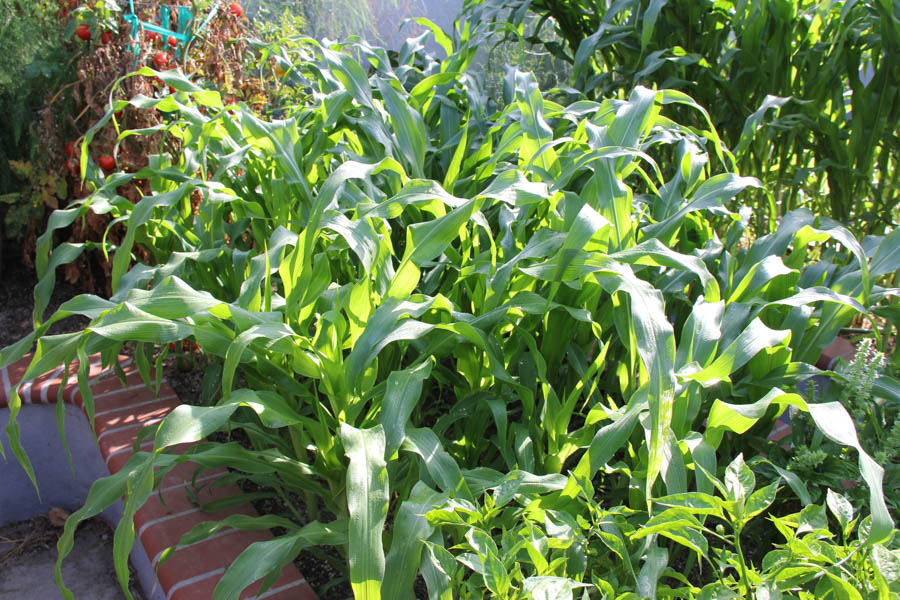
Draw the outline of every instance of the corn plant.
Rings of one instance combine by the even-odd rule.
[[[467,0],[468,19],[495,22],[508,38],[518,38],[528,17],[537,16],[567,42],[562,45],[542,36],[548,51],[572,64],[574,87],[591,98],[621,93],[636,84],[683,89],[709,110],[727,145],[734,150],[741,170],[759,175],[776,195],[772,203],[761,193],[753,199],[759,210],[755,231],[764,232],[781,216],[802,205],[835,218],[859,232],[883,233],[897,223],[897,140],[894,134],[899,120],[900,75],[890,57],[897,55],[900,26],[897,2],[668,2],[664,0],[594,3],[581,0]],[[540,44],[540,36],[528,38]]]
[[[151,386],[172,342],[194,339],[211,363],[203,406],[183,405],[145,433],[154,448],[136,453],[120,472],[96,482],[84,507],[71,516],[59,544],[61,562],[70,551],[76,524],[124,495],[126,513],[116,532],[116,568],[122,577],[134,535],[131,517],[170,468],[188,461],[206,469],[223,466],[285,499],[304,498],[293,519],[234,517],[197,526],[180,543],[202,540],[222,527],[284,529],[275,540],[251,545],[222,576],[214,598],[236,598],[245,586],[276,573],[306,547],[332,544],[347,557],[346,574],[357,598],[407,598],[421,574],[432,598],[597,596],[612,589],[653,596],[672,553],[685,542],[666,534],[680,527],[654,500],[692,492],[710,495],[741,451],[754,456],[776,417],[790,405],[807,412],[824,436],[856,451],[868,497],[866,547],[888,540],[894,529],[882,495],[883,471],[858,443],[852,420],[838,402],[808,403],[791,389],[818,371],[811,363],[842,326],[895,292],[874,284],[877,277],[900,267],[896,234],[862,245],[839,223],[801,209],[787,214],[773,233],[755,239],[747,230],[749,213],[726,208],[739,194],[762,186],[755,178],[739,176],[705,109],[682,92],[635,87],[626,99],[583,100],[564,106],[546,98],[532,74],[510,70],[501,107],[489,101],[470,65],[488,32],[471,24],[456,41],[425,21],[446,56],[439,61],[425,51],[423,38],[410,39],[394,57],[366,43],[345,47],[300,40],[292,56],[308,97],[277,120],[264,120],[242,105],[224,106],[217,92],[200,89],[174,71],[136,73],[160,77],[175,94],[113,102],[97,130],[123,105],[166,113],[165,132],[182,151],[152,156],[146,169],[94,179],[97,190],[75,206],[55,212],[39,244],[34,333],[0,352],[0,364],[8,364],[37,344],[25,381],[63,364],[76,364],[89,415],[88,356],[97,353],[111,365],[124,344],[135,344],[135,363]],[[108,215],[127,230],[121,245],[104,244],[112,262],[112,297],[78,296],[44,319],[56,269],[85,250],[78,244],[53,245],[54,233],[91,212]],[[756,466],[769,489],[783,482],[797,498],[807,498],[803,482],[779,464]],[[21,403],[13,389],[8,431],[12,451],[31,475],[15,421]],[[91,320],[82,332],[45,336],[49,324],[76,313]],[[131,205],[118,192],[136,178],[147,178],[152,193]],[[245,443],[201,441],[213,432],[244,430]],[[721,584],[739,594],[760,584],[743,573]],[[200,442],[179,455],[170,451],[184,442]],[[885,394],[898,395],[892,382],[879,380]],[[683,109],[693,116],[686,125],[674,119]],[[150,132],[122,131],[120,139]]]

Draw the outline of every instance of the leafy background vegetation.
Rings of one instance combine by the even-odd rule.
[[[771,220],[801,205],[851,224],[856,232],[884,233],[898,218],[897,174],[900,73],[894,57],[900,50],[897,8],[894,2],[706,2],[627,1],[610,4],[565,0],[467,0],[470,17],[476,20],[499,20],[504,31],[511,32],[532,14],[550,21],[564,45],[544,36],[546,49],[573,66],[576,87],[591,97],[605,97],[640,84],[685,90],[708,111],[728,146],[735,150],[740,169],[761,177],[775,196],[775,209],[767,212]],[[773,226],[763,220],[756,231]]]
[[[189,460],[202,469],[222,466],[287,504],[294,517],[231,518],[197,526],[180,544],[202,540],[223,527],[280,529],[276,540],[250,546],[218,583],[215,598],[236,598],[245,585],[278,571],[306,548],[332,546],[345,559],[344,574],[356,598],[833,598],[891,598],[900,591],[900,553],[892,516],[898,491],[896,333],[900,237],[881,195],[895,176],[891,116],[877,113],[883,137],[861,136],[843,100],[804,97],[804,86],[785,91],[759,74],[728,108],[712,92],[736,87],[745,49],[730,52],[751,20],[746,12],[702,4],[688,25],[665,2],[619,3],[620,12],[598,15],[575,3],[472,3],[453,33],[421,21],[428,32],[393,51],[359,41],[327,45],[270,25],[249,41],[248,67],[270,91],[262,107],[181,71],[143,68],[114,81],[102,115],[83,136],[79,174],[90,192],[53,213],[36,245],[35,333],[0,352],[0,364],[9,364],[37,345],[26,380],[65,364],[91,410],[87,357],[98,352],[112,366],[127,347],[150,387],[178,341],[196,341],[207,366],[201,403],[181,406],[146,434],[154,449],[136,453],[120,472],[96,483],[86,504],[69,519],[58,548],[63,561],[78,523],[124,495],[127,516],[150,495],[167,470]],[[897,82],[881,52],[898,19],[881,4],[823,5],[761,4],[758,23],[810,29],[797,10],[820,19],[821,39],[811,45],[838,80],[855,66],[828,58],[821,40],[840,40],[847,55],[866,54],[881,82]],[[57,271],[97,245],[108,255],[110,295],[85,294],[44,315]],[[512,67],[485,75],[483,50],[511,35],[500,48],[525,65],[538,45],[574,67],[567,82]],[[133,170],[99,171],[87,148],[112,131],[116,145],[153,138],[157,150]],[[826,372],[814,366],[824,346],[849,327],[866,337],[854,362]],[[71,226],[93,216],[120,228],[120,235],[96,244],[62,240]],[[848,169],[857,193],[832,212],[831,168]],[[123,578],[134,527],[126,515],[117,531],[117,568]],[[7,429],[13,455],[29,471],[15,420],[21,405],[14,394]],[[82,332],[45,336],[50,324],[76,314],[91,320]],[[813,151],[830,122],[849,157]],[[115,114],[158,115],[156,127],[126,130]],[[773,442],[768,435],[785,414],[793,424],[791,439]],[[755,55],[758,71],[773,70],[774,41]],[[160,78],[150,94],[125,94],[134,80]],[[874,28],[878,15],[879,39],[851,35],[850,24]],[[810,34],[780,40],[796,58]],[[179,443],[197,441],[184,455],[169,451]],[[127,195],[139,179],[146,186],[136,199]],[[708,18],[710,36],[691,29]]]

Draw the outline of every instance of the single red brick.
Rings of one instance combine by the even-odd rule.
[[[262,531],[234,531],[226,535],[213,537],[193,545],[178,549],[170,559],[156,571],[162,588],[167,591],[180,582],[228,566],[251,544],[258,541],[266,541],[274,539],[268,530]],[[174,544],[181,535],[173,535],[171,531],[157,539],[152,528],[142,538],[152,562],[160,551]],[[187,525],[184,530],[209,518],[193,519],[193,521],[187,520],[181,525]],[[178,523],[170,522],[171,527]]]
[[[166,490],[167,488],[178,487],[185,485],[190,485],[195,478],[195,472],[200,467],[195,463],[188,462],[177,465],[164,476],[159,486],[159,490]],[[219,477],[227,472],[224,468],[218,467],[213,469],[208,470],[197,473],[196,478],[196,482],[198,485]]]
[[[266,600],[317,600],[317,596],[309,585],[297,572],[293,565],[286,565],[280,577],[266,592],[257,597]],[[206,576],[176,584],[175,591],[170,591],[171,600],[193,600],[201,598],[211,598],[214,590],[223,573],[214,571]],[[256,598],[257,590],[261,587],[261,582],[254,582],[241,594],[241,598]]]
[[[135,521],[138,532],[141,533],[145,524],[165,517],[182,513],[197,508],[197,504],[193,503],[189,490],[197,502],[204,504],[217,500],[241,495],[241,490],[234,485],[218,486],[213,486],[213,481],[207,481],[196,489],[192,489],[188,487],[172,488],[161,493],[154,493],[135,515]]]
[[[100,414],[95,414],[95,430],[100,439],[108,432],[129,426],[133,427],[142,425],[150,421],[157,421],[163,418],[180,403],[177,399],[161,400],[156,402],[135,407],[131,410],[124,410],[112,412],[104,411]]]
[[[126,447],[118,450],[112,453],[104,453],[101,447],[101,454],[104,458],[110,473],[116,473],[126,464],[133,454],[130,444]],[[141,444],[140,449],[144,451],[150,451],[153,447],[153,440],[148,440]]]

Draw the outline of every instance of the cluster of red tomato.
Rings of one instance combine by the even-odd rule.
[[[74,175],[78,172],[80,165],[78,157],[78,152],[74,142],[71,141],[66,144],[65,149],[66,155],[70,157],[66,162],[66,167],[69,172]],[[117,163],[112,155],[103,155],[98,158],[98,163],[101,169],[105,172],[109,172],[115,169]]]
[[[199,351],[199,345],[195,342],[192,344],[190,340],[185,339],[181,341],[182,352]],[[175,343],[173,342],[168,345],[170,350],[174,351],[177,347]]]
[[[85,41],[91,40],[92,36],[90,28],[87,24],[82,24],[77,27],[75,31],[76,36]],[[101,35],[101,43],[105,45],[111,41],[113,34],[109,31],[104,31]]]

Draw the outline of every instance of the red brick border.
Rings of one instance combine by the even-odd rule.
[[[225,570],[244,549],[254,542],[274,539],[269,531],[245,531],[227,528],[198,543],[178,549],[169,561],[157,570],[157,563],[163,551],[177,543],[181,536],[202,521],[221,519],[232,514],[259,515],[249,503],[211,513],[204,512],[189,499],[186,488],[192,483],[194,465],[182,464],[166,475],[160,487],[136,513],[134,520],[136,534],[151,561],[166,600],[200,600],[212,597],[212,592]],[[126,387],[122,386],[111,370],[101,370],[98,356],[93,356],[90,370],[91,387],[94,397],[96,439],[100,453],[111,474],[121,469],[133,452],[132,448],[140,428],[160,421],[181,402],[167,382],[163,382],[157,396],[143,384],[136,368],[130,364],[123,367],[126,375]],[[55,404],[62,385],[64,401],[83,409],[82,399],[73,376],[63,382],[63,367],[22,386],[20,394],[23,404]],[[293,565],[289,564],[282,570],[280,578],[260,597],[270,600],[317,600],[316,594]],[[234,484],[212,487],[213,483],[227,473],[223,468],[205,473],[195,481],[206,484],[196,495],[203,503],[243,493]],[[0,407],[7,407],[9,389],[21,380],[32,358],[28,356],[0,370]],[[260,585],[258,581],[245,589],[240,598],[253,598]],[[153,446],[151,439],[141,447],[148,449]]]

